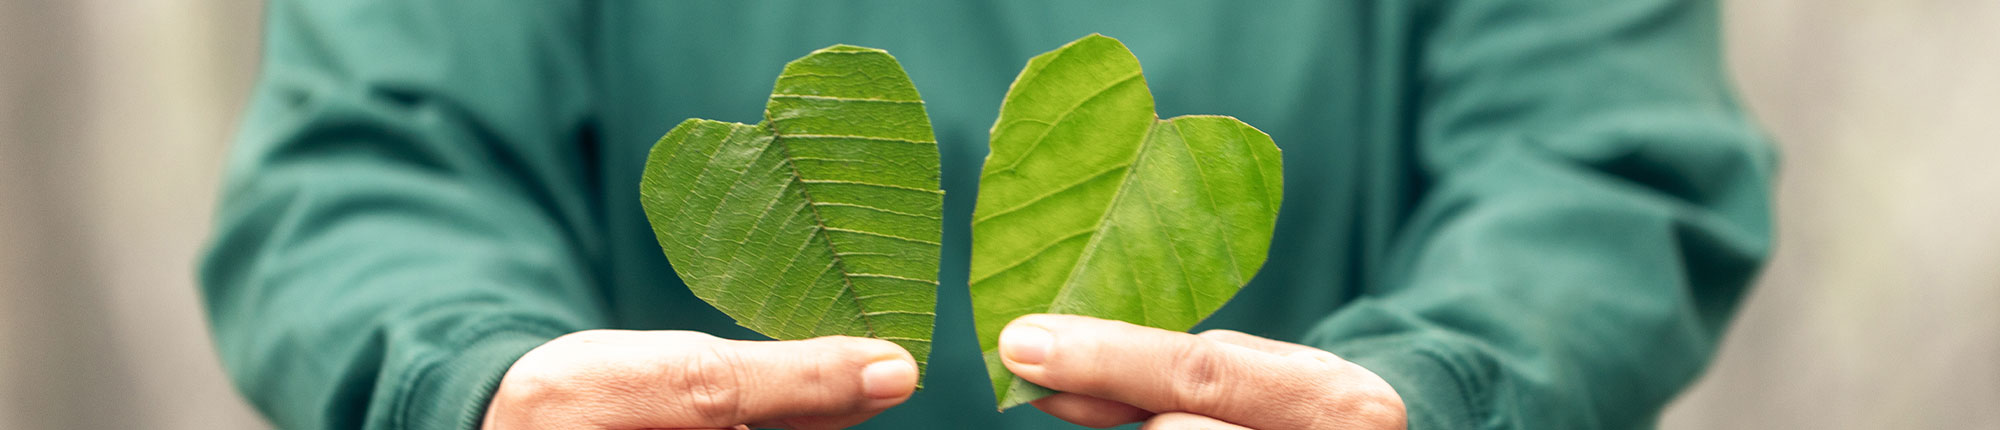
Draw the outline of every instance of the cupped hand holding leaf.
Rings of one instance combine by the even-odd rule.
[[[778,78],[762,122],[754,126],[691,118],[673,129],[652,148],[641,181],[642,206],[674,270],[696,295],[732,317],[741,325],[771,337],[787,340],[839,335],[885,339],[903,347],[923,366],[930,350],[939,263],[942,198],[937,147],[920,96],[897,61],[884,51],[836,44],[789,63]]]
[[[1004,410],[1054,393],[1010,374],[997,357],[998,332],[1015,318],[1032,313],[1077,314],[1184,332],[1223,305],[1253,276],[1265,260],[1282,195],[1280,151],[1266,134],[1232,117],[1186,116],[1160,120],[1136,58],[1117,40],[1094,34],[1031,60],[1009,90],[991,134],[991,151],[984,165],[974,217],[970,283],[976,327],[999,405]]]

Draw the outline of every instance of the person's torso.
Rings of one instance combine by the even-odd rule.
[[[605,2],[594,24],[592,56],[599,110],[595,150],[606,249],[593,250],[615,321],[621,328],[698,330],[738,339],[762,339],[691,295],[674,275],[638,205],[637,186],[648,149],[662,135],[687,117],[758,123],[773,81],[785,62],[836,42],[885,49],[900,61],[923,96],[939,142],[946,199],[943,258],[934,349],[924,391],[863,428],[1041,428],[1057,423],[1042,413],[1022,411],[996,415],[972,326],[966,284],[970,218],[988,134],[1007,88],[1028,58],[1093,32],[1125,41],[1141,62],[1161,116],[1212,114],[1235,116],[1269,133],[1284,152],[1285,198],[1269,259],[1250,285],[1204,324],[1292,340],[1353,296],[1376,261],[1395,209],[1402,149],[1390,138],[1403,112],[1383,112],[1396,89],[1372,87],[1370,76],[1400,65],[1368,64],[1387,45],[1374,42],[1376,20],[1366,2],[1308,1],[1245,4],[1238,2],[898,2]]]

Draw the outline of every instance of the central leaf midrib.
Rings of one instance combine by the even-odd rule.
[[[1154,114],[1151,124],[1146,124],[1146,131],[1138,137],[1138,150],[1132,151],[1132,160],[1126,160],[1126,171],[1123,178],[1118,179],[1118,190],[1114,190],[1110,204],[1104,204],[1104,214],[1098,214],[1098,222],[1094,222],[1090,236],[1090,242],[1084,242],[1084,251],[1076,257],[1076,262],[1070,263],[1070,273],[1062,279],[1062,286],[1056,290],[1056,297],[1048,301],[1048,306],[1043,307],[1041,312],[1051,312],[1056,309],[1056,305],[1069,295],[1076,281],[1076,274],[1084,269],[1084,264],[1098,249],[1098,244],[1104,240],[1104,222],[1109,222],[1112,211],[1118,205],[1118,200],[1124,200],[1124,194],[1134,176],[1138,176],[1138,160],[1146,155],[1146,148],[1150,148],[1150,144],[1146,144],[1152,137],[1152,129],[1160,123],[1160,116]],[[1001,350],[997,343],[993,351]],[[1014,376],[1014,380],[1020,380],[1020,376]]]
[[[773,137],[773,145],[777,145],[782,154],[782,163],[786,165],[791,174],[791,179],[799,188],[801,196],[806,200],[808,209],[813,215],[815,226],[814,231],[826,244],[830,257],[840,272],[844,295],[852,300],[858,311],[857,318],[863,323],[869,337],[881,337],[880,333],[874,328],[868,308],[861,300],[850,276],[852,272],[847,266],[827,229],[829,228],[817,205],[818,201],[813,198],[810,190],[793,160],[788,143],[785,142],[785,135],[777,131],[774,124],[767,121],[766,127]]]
[[[1134,151],[1134,156],[1126,162],[1128,167],[1114,194],[1097,221],[1093,225],[1094,233],[1072,266],[1071,273],[1066,276],[1056,295],[1045,312],[1054,310],[1055,304],[1062,302],[1073,289],[1076,278],[1084,268],[1085,264],[1096,251],[1105,233],[1104,229],[1114,209],[1124,197],[1134,178],[1139,175],[1140,167],[1139,162],[1150,147],[1150,138],[1159,121],[1158,117],[1154,114],[1153,121],[1139,139],[1139,148]]]

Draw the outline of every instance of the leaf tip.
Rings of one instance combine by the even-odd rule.
[[[1056,50],[1059,51],[1073,46],[1108,43],[1129,52],[1129,49],[1119,39],[1104,35],[1100,33],[1092,33],[1067,44]]]
[[[875,48],[844,44],[836,44],[814,51],[813,54],[824,53],[876,53],[887,54],[887,51]]]
[[[689,128],[697,127],[704,124],[721,122],[722,121],[711,120],[700,118],[688,118],[675,126],[674,129]]]

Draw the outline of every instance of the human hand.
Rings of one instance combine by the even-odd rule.
[[[1226,330],[1211,330],[1195,335],[1082,316],[1042,314],[1019,317],[1004,329],[999,339],[1002,362],[1020,378],[1062,392],[1031,403],[1040,410],[1075,424],[1101,428],[1145,420],[1144,429],[1405,429],[1405,407],[1394,389],[1373,372],[1319,349]]]
[[[916,363],[903,348],[883,340],[836,336],[797,341],[735,341],[691,331],[643,331],[591,330],[564,335],[530,351],[508,369],[490,404],[482,427],[487,430],[543,429],[742,428],[747,426],[801,429],[837,429],[858,424],[910,397],[918,378]]]

